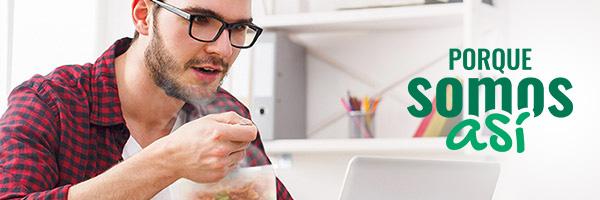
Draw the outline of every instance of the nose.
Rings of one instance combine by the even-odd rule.
[[[206,51],[210,54],[217,54],[223,57],[227,57],[232,55],[233,51],[230,41],[229,32],[229,30],[225,29],[216,41],[207,44],[207,48]]]

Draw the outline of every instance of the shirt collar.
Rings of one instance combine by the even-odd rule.
[[[95,63],[91,68],[90,94],[88,98],[90,102],[90,122],[98,125],[107,126],[122,124],[126,121],[123,118],[120,103],[115,72],[115,61],[116,57],[124,53],[128,49],[131,44],[132,40],[131,38],[124,38],[117,41],[97,59]]]

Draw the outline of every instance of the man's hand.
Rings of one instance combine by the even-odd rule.
[[[242,117],[233,111],[225,113],[208,115],[199,119],[190,122],[177,129],[176,131],[156,142],[157,146],[168,151],[169,155],[167,159],[171,165],[170,167],[178,177],[186,178],[199,183],[215,182],[226,176],[245,157],[245,150],[248,146],[256,137],[257,133],[257,129],[250,120]]]
[[[156,141],[137,154],[103,173],[93,178],[73,186],[69,189],[68,198],[72,200],[85,199],[149,199],[161,190],[180,178],[186,178],[198,182],[215,182],[226,176],[245,156],[245,149],[257,137],[257,129],[250,120],[244,118],[233,112],[209,115],[186,124],[167,136]]]

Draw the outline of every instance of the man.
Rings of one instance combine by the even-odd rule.
[[[251,23],[250,0],[134,0],[132,14],[136,32],[134,39],[125,38],[116,42],[93,64],[62,66],[46,76],[37,75],[14,89],[9,98],[9,107],[0,121],[0,199],[30,198],[55,199],[150,199],[178,179],[184,178],[203,183],[218,181],[234,169],[246,155],[249,165],[264,165],[270,163],[265,154],[256,128],[249,119],[249,110],[219,85],[242,48],[252,47],[262,30]],[[283,184],[277,179],[277,199],[292,199]],[[186,123],[203,112],[198,107],[218,109],[224,113],[208,115]],[[138,152],[130,152],[131,144],[141,147]],[[247,147],[253,147],[260,151],[246,152]],[[185,124],[178,128],[174,125],[183,120]]]

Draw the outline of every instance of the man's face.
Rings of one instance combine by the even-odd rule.
[[[208,43],[195,40],[189,36],[189,21],[173,13],[158,7],[151,3],[151,9],[159,9],[158,12],[154,11],[151,32],[151,40],[145,52],[145,63],[155,84],[163,89],[168,95],[190,103],[206,102],[214,95],[232,64],[238,56],[240,49],[231,46],[229,39],[229,31],[224,31],[216,41]],[[222,17],[226,22],[230,23],[251,18],[250,0],[166,0],[165,2],[182,9],[192,14],[208,10]],[[214,72],[205,71],[207,68],[217,70]]]

